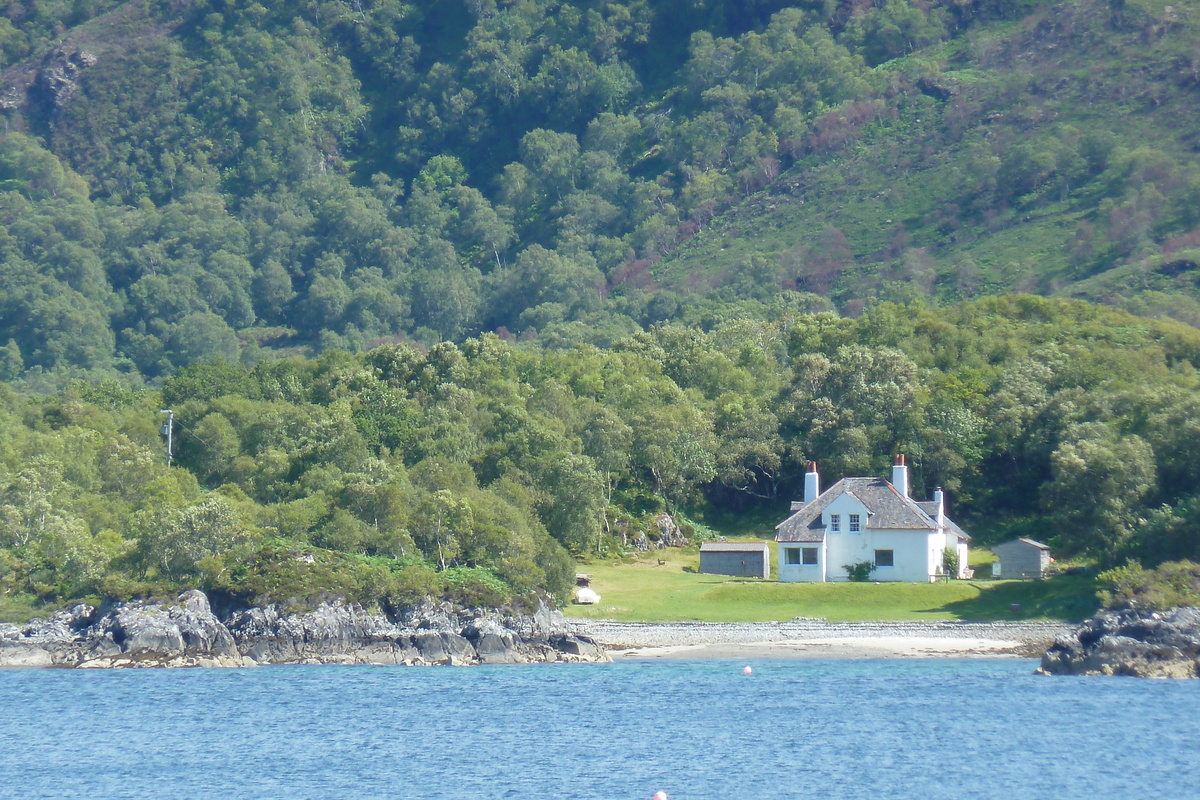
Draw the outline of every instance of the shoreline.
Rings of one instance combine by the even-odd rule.
[[[624,623],[607,620],[570,620],[577,634],[588,636],[603,646],[613,660],[671,658],[942,658],[987,657],[1038,658],[1061,635],[1071,632],[1075,625],[1053,622],[883,622],[833,623],[817,620],[757,623],[666,622],[654,623]]]

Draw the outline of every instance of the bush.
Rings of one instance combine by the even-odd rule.
[[[413,603],[423,598],[441,596],[443,589],[443,582],[433,569],[425,565],[412,565],[404,568],[397,574],[393,588],[394,593],[391,599],[394,603],[401,605]]]
[[[1101,573],[1098,577],[1101,582],[1109,584],[1110,589],[1099,592],[1098,596],[1105,608],[1114,609],[1127,608],[1139,610],[1164,610],[1184,606],[1200,606],[1200,564],[1189,561],[1165,562],[1154,570],[1148,570],[1132,560],[1125,565]]]
[[[498,607],[511,603],[514,594],[507,584],[490,571],[482,568],[456,567],[441,572],[446,584],[446,599],[465,607]]]
[[[852,564],[842,565],[847,572],[849,580],[853,582],[865,582],[870,580],[870,576],[876,566],[870,561],[862,561]]]
[[[943,567],[945,574],[952,578],[957,578],[959,574],[960,562],[958,553],[955,548],[948,547],[944,549],[943,562]]]

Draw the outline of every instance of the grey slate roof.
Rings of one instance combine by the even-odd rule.
[[[769,544],[765,542],[706,542],[701,544],[700,552],[769,552]]]
[[[972,538],[948,517],[945,517],[944,521],[947,529],[956,534],[966,541],[970,541]]]
[[[866,508],[869,516],[865,527],[870,529],[937,530],[936,522],[921,504],[899,493],[891,483],[881,478],[844,478],[836,483],[811,503],[803,506],[775,528],[777,542],[822,542],[826,535],[821,519],[822,513],[831,502],[844,494],[850,494]],[[959,527],[946,519],[948,529],[965,536]],[[930,502],[923,505],[936,513],[936,506]]]
[[[970,536],[948,517],[944,517],[944,521],[947,530],[957,535],[967,541],[971,540]],[[936,501],[915,501],[918,506],[928,515],[933,519],[937,511],[937,505]]]
[[[1046,544],[1024,537],[1019,538],[1019,539],[994,546],[991,548],[994,552],[997,547],[1003,548],[1008,546],[1015,545],[1022,543],[1036,548],[1042,550],[1050,550],[1051,548]]]

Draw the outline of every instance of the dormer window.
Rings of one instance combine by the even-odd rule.
[[[860,514],[849,514],[849,531],[852,533],[860,532],[861,528],[860,518]]]
[[[829,528],[830,532],[840,532],[840,515],[836,514],[831,514],[829,518]]]

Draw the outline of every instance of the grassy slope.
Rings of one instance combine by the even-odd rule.
[[[1093,579],[1068,575],[1042,582],[1002,581],[958,581],[937,584],[873,583],[801,584],[732,579],[722,576],[697,574],[699,551],[691,549],[650,552],[631,563],[606,562],[581,566],[581,570],[592,576],[592,586],[602,597],[596,606],[569,606],[564,610],[569,617],[639,622],[694,620],[717,622],[784,621],[800,617],[841,621],[966,620],[977,621],[1033,619],[1082,620],[1097,609]],[[1021,611],[1011,610],[1016,603]]]
[[[1039,15],[1019,23],[992,26],[970,38],[879,67],[896,75],[927,75],[951,96],[943,100],[914,91],[900,102],[899,113],[866,123],[857,142],[834,153],[812,153],[769,189],[748,199],[700,233],[657,269],[660,284],[685,289],[720,282],[734,266],[757,254],[777,263],[792,248],[814,245],[830,225],[846,235],[855,260],[834,287],[834,297],[844,304],[874,296],[904,298],[906,274],[893,245],[901,224],[910,250],[924,250],[937,277],[933,292],[948,298],[1019,290],[1074,296],[1120,304],[1142,290],[1189,294],[1189,308],[1200,295],[1193,273],[1181,279],[1141,274],[1141,286],[1130,286],[1128,261],[1117,260],[1103,240],[1093,258],[1072,262],[1070,247],[1080,223],[1105,225],[1101,205],[1107,188],[1100,179],[1072,188],[1064,199],[1056,187],[994,207],[985,215],[962,207],[964,180],[980,147],[1001,141],[1007,147],[1057,133],[1066,125],[1081,131],[1111,131],[1119,148],[1153,147],[1189,164],[1196,160],[1195,132],[1200,130],[1200,104],[1195,85],[1180,78],[1180,48],[1195,40],[1194,19],[1149,39],[1144,31],[1110,31],[1103,23],[1085,18],[1089,4],[1052,4]],[[1162,14],[1161,2],[1128,3],[1148,15]]]

